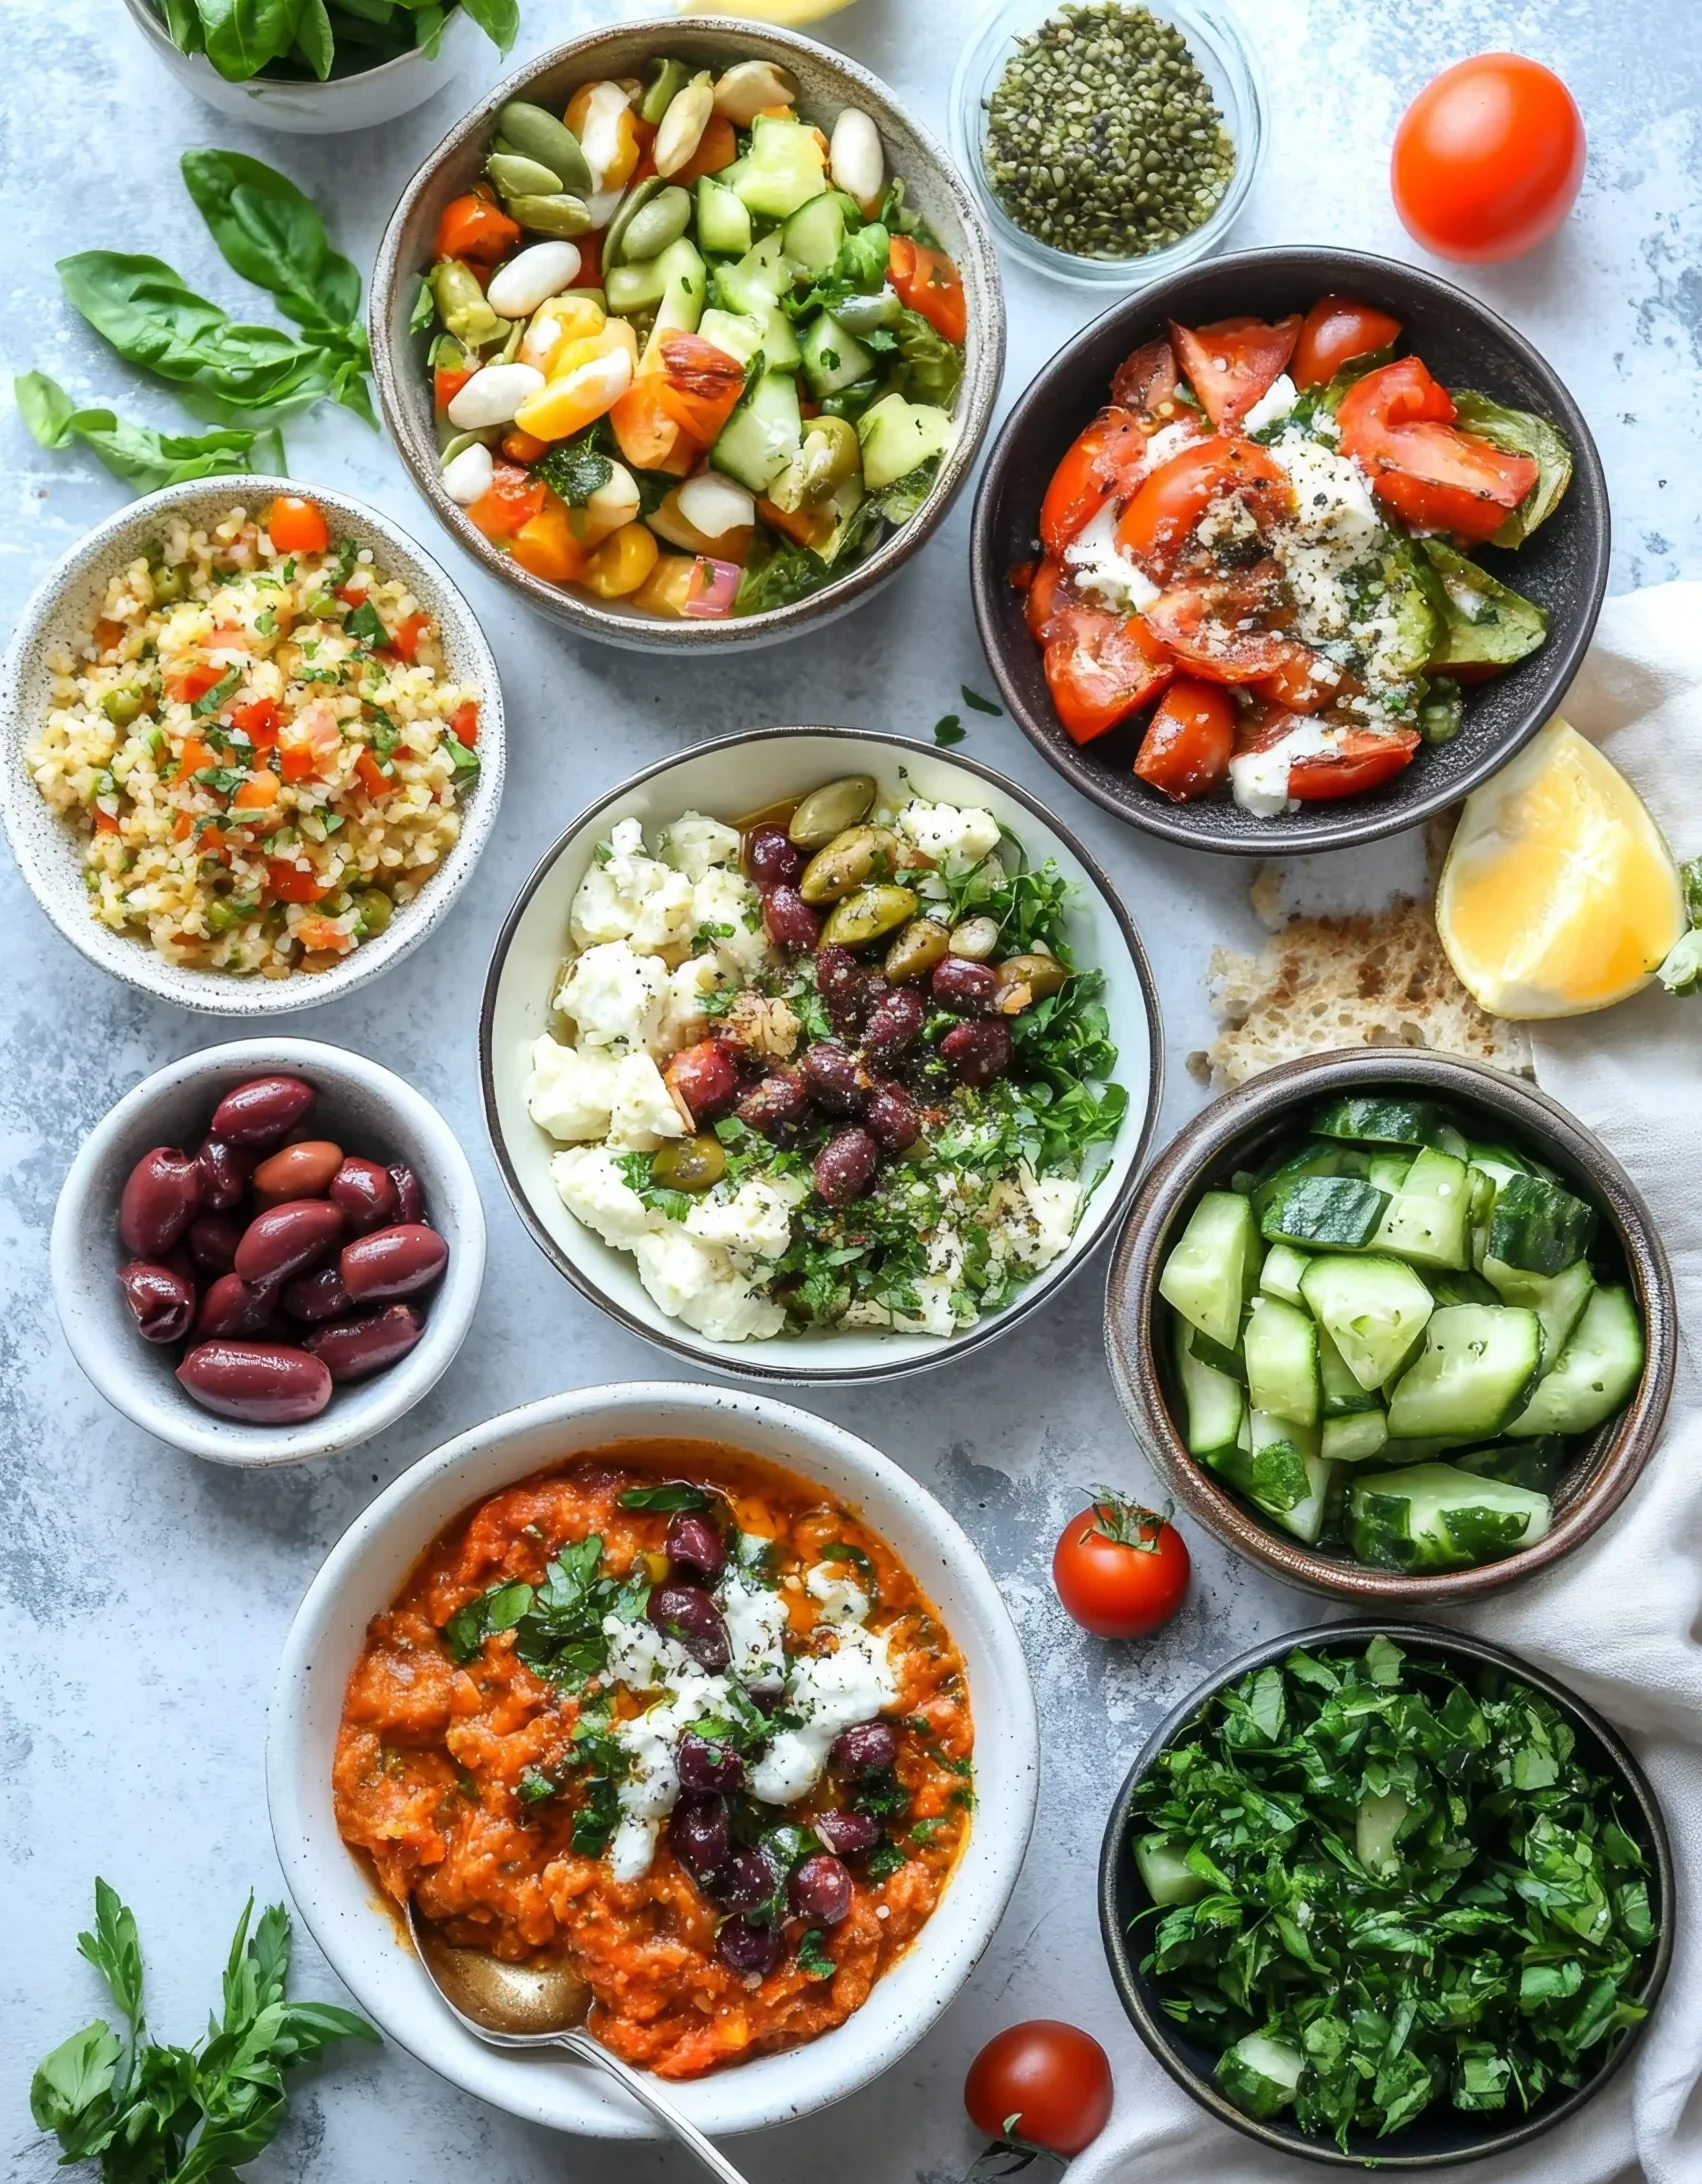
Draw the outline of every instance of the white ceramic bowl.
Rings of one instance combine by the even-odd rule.
[[[1111,882],[1082,845],[1025,790],[980,763],[877,732],[837,728],[775,728],[708,742],[629,779],[580,814],[527,880],[495,945],[481,1019],[481,1067],[487,1117],[500,1167],[517,1208],[541,1249],[573,1284],[625,1326],[689,1359],[756,1380],[838,1382],[889,1377],[943,1363],[995,1338],[1062,1288],[1102,1235],[1115,1229],[1144,1159],[1161,1089],[1162,1034],[1157,994],[1139,937]],[[885,791],[897,788],[899,768],[922,797],[987,807],[1020,840],[1035,866],[1052,858],[1073,886],[1069,938],[1079,966],[1106,974],[1106,1004],[1130,1107],[1108,1165],[1067,1251],[1019,1290],[1013,1302],[947,1339],[883,1330],[805,1334],[732,1344],[710,1340],[663,1314],[644,1288],[631,1255],[614,1250],[567,1212],[552,1183],[548,1164],[560,1146],[532,1121],[525,1105],[530,1049],[539,1035],[557,1027],[551,1003],[568,943],[569,907],[598,842],[618,818],[638,817],[649,832],[692,808],[731,821],[842,774],[872,773]]]
[[[495,823],[505,775],[504,713],[496,661],[469,606],[445,572],[389,517],[340,491],[276,477],[241,475],[166,488],[125,505],[74,545],[51,570],[22,611],[0,671],[0,812],[14,856],[38,902],[64,937],[94,964],[144,991],[199,1012],[235,1017],[272,1016],[342,998],[411,952],[446,915],[469,878]],[[47,807],[27,768],[24,755],[49,710],[52,678],[47,659],[93,619],[111,576],[136,557],[171,517],[202,528],[223,519],[233,507],[265,508],[275,495],[304,493],[324,507],[335,531],[351,531],[372,547],[380,574],[403,580],[438,624],[448,673],[480,687],[479,779],[460,801],[461,834],[439,870],[409,903],[398,905],[387,929],[326,972],[272,980],[171,964],[143,938],[115,932],[92,917],[83,878],[81,836]]]
[[[439,54],[435,60],[417,49],[373,68],[322,82],[258,78],[233,83],[220,75],[203,54],[184,54],[171,40],[149,0],[124,0],[130,16],[158,59],[181,84],[222,116],[290,134],[330,134],[377,126],[410,112],[460,76],[484,36],[460,8],[448,20]]]
[[[936,1911],[859,2012],[815,2042],[667,2089],[691,2120],[711,2135],[752,2131],[807,2115],[865,2086],[920,2040],[960,1990],[998,1925],[1019,1874],[1032,1826],[1038,1781],[1038,1728],[1025,1659],[997,1585],[953,1517],[894,1463],[840,1427],[758,1394],[666,1383],[630,1383],[563,1394],[502,1415],[423,1457],[352,1523],[312,1583],[286,1639],[268,1725],[266,1766],[270,1814],[280,1865],[297,1908],[339,1977],[389,2037],[456,2085],[522,2119],[596,2137],[635,2139],[659,2135],[647,2118],[601,2075],[558,2059],[488,2050],[452,2020],[376,1899],[374,1878],[339,1839],[332,1807],[331,1768],[344,1691],[371,1617],[385,1609],[437,1532],[471,1504],[564,1458],[625,1440],[672,1436],[725,1442],[781,1465],[850,1502],[906,1564],[964,1655],[975,1731],[977,1800],[971,1836]]]
[[[54,1298],[66,1339],[83,1371],[106,1399],[144,1430],[187,1452],[235,1467],[271,1467],[321,1457],[371,1439],[420,1402],[448,1368],[468,1332],[481,1290],[485,1258],[485,1228],[476,1180],[455,1132],[427,1100],[392,1072],[354,1052],[313,1041],[266,1037],[199,1050],[145,1078],[94,1126],[73,1160],[57,1201],[49,1251]],[[450,1246],[446,1272],[426,1300],[427,1330],[410,1353],[374,1378],[334,1390],[330,1405],[314,1419],[292,1426],[254,1426],[217,1416],[193,1402],[175,1379],[176,1347],[153,1347],[139,1337],[115,1276],[126,1256],[116,1234],[120,1193],[138,1158],[158,1144],[196,1148],[223,1093],[247,1079],[275,1073],[300,1075],[318,1089],[314,1128],[352,1151],[411,1164],[422,1183],[429,1220]]]

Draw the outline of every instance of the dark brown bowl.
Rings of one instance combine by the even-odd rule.
[[[1648,1207],[1626,1173],[1595,1135],[1536,1087],[1481,1065],[1437,1054],[1376,1048],[1303,1057],[1268,1071],[1220,1098],[1180,1131],[1148,1172],[1121,1233],[1108,1283],[1106,1337],[1112,1378],[1133,1431],[1171,1494],[1222,1542],[1290,1583],[1360,1605],[1425,1610],[1502,1591],[1558,1563],[1595,1533],[1629,1493],[1657,1446],[1673,1389],[1678,1321],[1671,1269]],[[1483,1106],[1498,1114],[1600,1208],[1618,1244],[1645,1326],[1646,1358],[1641,1378],[1626,1407],[1580,1448],[1555,1491],[1553,1528],[1532,1547],[1470,1569],[1419,1575],[1372,1569],[1343,1553],[1312,1549],[1276,1531],[1189,1454],[1173,1420],[1168,1378],[1154,1341],[1158,1281],[1171,1237],[1203,1190],[1224,1185],[1234,1170],[1252,1165],[1319,1095],[1390,1085]]]
[[[1213,2082],[1214,2056],[1165,2014],[1156,1981],[1140,1970],[1141,1947],[1131,1946],[1130,1921],[1150,1907],[1129,1847],[1135,1791],[1163,1749],[1183,1735],[1220,1691],[1299,1647],[1319,1654],[1362,1646],[1381,1633],[1408,1651],[1504,1669],[1550,1700],[1573,1728],[1584,1756],[1603,1772],[1620,1776],[1629,1795],[1620,1820],[1648,1857],[1651,1908],[1658,1931],[1653,1957],[1638,1998],[1652,2014],[1667,1975],[1673,1947],[1674,1874],[1669,1836],[1658,1801],[1638,1762],[1601,1717],[1559,1682],[1516,1654],[1490,1641],[1433,1625],[1354,1620],[1290,1633],[1241,1654],[1192,1692],[1156,1730],[1127,1776],[1113,1807],[1102,1844],[1099,1872],[1099,1919],[1111,1975],[1126,2014],[1155,2059],[1197,2103],[1224,2124],[1280,2152],[1340,2168],[1410,2170],[1441,2168],[1511,2151],[1562,2123],[1592,2099],[1619,2069],[1640,2035],[1641,2025],[1613,2047],[1594,2076],[1574,2090],[1548,2098],[1512,2119],[1443,2108],[1425,2113],[1390,2139],[1350,2133],[1349,2150],[1302,2134],[1291,2122],[1250,2117],[1228,2100]]]
[[[982,479],[973,516],[972,593],[980,637],[1004,703],[1039,750],[1077,788],[1120,818],[1188,847],[1245,855],[1300,854],[1368,842],[1410,826],[1454,803],[1510,759],[1549,716],[1583,659],[1606,592],[1610,536],[1606,481],[1587,422],[1561,380],[1532,344],[1478,300],[1429,272],[1376,256],[1321,248],[1277,248],[1223,256],[1156,283],[1102,315],[1054,357],[1003,424]],[[1167,318],[1196,325],[1243,313],[1272,317],[1303,310],[1331,291],[1353,294],[1401,319],[1409,345],[1448,386],[1468,386],[1554,421],[1573,445],[1575,473],[1559,509],[1516,554],[1487,548],[1483,566],[1549,610],[1551,634],[1538,652],[1467,694],[1463,727],[1452,743],[1423,749],[1391,783],[1368,794],[1271,818],[1255,817],[1224,797],[1174,805],[1131,773],[1142,731],[1128,723],[1081,747],[1061,727],[1009,571],[1035,554],[1037,512],[1053,471],[1069,445],[1107,401],[1113,370],[1136,345],[1162,331]]]

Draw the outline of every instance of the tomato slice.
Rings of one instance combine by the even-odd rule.
[[[1453,426],[1454,402],[1418,358],[1408,357],[1367,374],[1345,397],[1338,412],[1342,449],[1366,470],[1377,496],[1416,528],[1449,532],[1470,542],[1487,539],[1535,486],[1540,471],[1534,459],[1504,451]]]
[[[1076,439],[1055,470],[1040,509],[1038,532],[1048,557],[1061,557],[1065,549],[1110,500],[1126,500],[1136,492],[1147,472],[1150,437],[1138,419],[1127,410],[1113,407],[1101,413]]]
[[[1296,386],[1300,391],[1329,382],[1352,360],[1392,346],[1402,332],[1402,323],[1388,314],[1352,298],[1329,294],[1318,301],[1306,315],[1289,369]]]
[[[1102,735],[1156,698],[1167,686],[1174,671],[1137,616],[1125,620],[1113,614],[1077,607],[1053,613],[1044,656],[1045,674],[1061,724],[1079,745]]]
[[[1111,383],[1111,402],[1155,423],[1168,420],[1174,412],[1180,376],[1172,343],[1161,335],[1133,350],[1118,369]]]
[[[1234,740],[1235,706],[1225,690],[1210,683],[1178,675],[1170,684],[1151,718],[1133,768],[1136,775],[1176,803],[1207,795],[1227,778]]]
[[[1043,645],[1053,633],[1051,626],[1056,612],[1077,607],[1079,602],[1068,580],[1068,572],[1060,562],[1047,558],[1039,564],[1026,594],[1024,609],[1025,620],[1030,634]]]
[[[1362,686],[1350,673],[1298,643],[1284,664],[1252,686],[1256,696],[1293,714],[1308,714],[1320,711],[1339,698],[1354,693]]]
[[[1358,456],[1352,440],[1366,441],[1376,434],[1421,422],[1452,423],[1456,413],[1451,396],[1418,357],[1407,357],[1377,368],[1358,381],[1344,397],[1337,415],[1345,451]]]
[[[1268,390],[1287,367],[1300,335],[1302,318],[1298,312],[1274,324],[1249,317],[1232,317],[1194,331],[1169,321],[1169,332],[1185,375],[1212,423],[1222,429],[1233,427]]]
[[[1118,523],[1116,540],[1155,581],[1166,582],[1173,573],[1185,544],[1213,500],[1237,491],[1262,531],[1293,512],[1292,488],[1286,475],[1262,446],[1244,439],[1212,437],[1190,445],[1150,474],[1141,484]]]
[[[1297,660],[1310,661],[1307,649],[1273,629],[1258,626],[1257,616],[1267,597],[1255,571],[1237,577],[1198,584],[1180,585],[1166,592],[1144,611],[1150,632],[1177,661],[1203,679],[1226,684],[1252,684],[1293,669]]]
[[[1419,746],[1420,738],[1415,730],[1403,729],[1390,731],[1350,730],[1334,753],[1299,758],[1290,768],[1287,787],[1289,796],[1304,801],[1328,801],[1360,794],[1382,784],[1404,769]]]
[[[942,251],[918,245],[910,236],[892,235],[889,245],[889,270],[891,282],[903,305],[921,315],[944,340],[961,345],[967,336],[967,306],[961,278],[954,261]]]

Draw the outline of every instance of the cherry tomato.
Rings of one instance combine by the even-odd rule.
[[[1058,1540],[1053,1561],[1053,1581],[1064,1608],[1082,1628],[1104,1639],[1127,1639],[1145,1636],[1169,1621],[1181,1606],[1189,1584],[1191,1561],[1185,1542],[1164,1515],[1132,1503],[1109,1488],[1095,1487],[1093,1504],[1071,1520]]]
[[[1149,436],[1135,415],[1118,407],[1103,411],[1076,439],[1057,467],[1047,488],[1038,520],[1039,535],[1047,555],[1056,559],[1110,500],[1128,500],[1149,470]]]
[[[1269,389],[1287,367],[1299,337],[1302,322],[1298,312],[1274,324],[1249,317],[1232,317],[1194,331],[1170,321],[1170,334],[1189,384],[1214,425],[1230,430]]]
[[[268,517],[267,527],[274,549],[284,554],[325,552],[329,546],[329,532],[325,516],[317,503],[304,497],[279,495],[272,501]]]
[[[1112,402],[1156,424],[1170,419],[1175,412],[1179,375],[1174,349],[1166,337],[1157,337],[1134,350],[1118,369],[1111,383]]]
[[[1186,543],[1213,500],[1236,491],[1261,529],[1293,510],[1291,482],[1265,449],[1244,439],[1212,437],[1183,449],[1144,479],[1118,522],[1116,540],[1154,581],[1168,581]]]
[[[1352,360],[1391,347],[1403,331],[1401,322],[1376,308],[1347,297],[1330,295],[1315,304],[1305,318],[1290,366],[1291,377],[1300,391],[1329,382]]]
[[[961,277],[952,259],[943,252],[918,245],[912,238],[901,234],[892,236],[889,245],[889,269],[892,285],[903,304],[923,317],[944,340],[962,345],[967,336],[967,308]]]
[[[1219,686],[1180,676],[1171,683],[1151,717],[1133,768],[1135,774],[1176,803],[1208,794],[1227,777],[1233,745],[1235,704]]]
[[[1472,542],[1488,538],[1537,483],[1538,466],[1530,457],[1509,453],[1454,427],[1453,400],[1417,357],[1408,357],[1371,371],[1346,394],[1338,412],[1342,450],[1366,469],[1377,495],[1416,528],[1447,531]]]
[[[1299,759],[1291,766],[1287,785],[1288,796],[1304,801],[1325,801],[1353,796],[1383,784],[1406,767],[1421,742],[1416,731],[1404,729],[1389,731],[1351,730],[1336,752]]]
[[[1266,603],[1259,581],[1251,574],[1179,586],[1162,594],[1145,612],[1145,622],[1155,638],[1185,668],[1209,682],[1252,685],[1312,657],[1305,647],[1271,629],[1260,626],[1257,617]]]
[[[1038,2019],[1007,2028],[985,2045],[970,2067],[965,2086],[965,2104],[975,2127],[992,2139],[1015,2139],[1071,2157],[1085,2149],[1104,2129],[1113,2105],[1113,2083],[1109,2060],[1100,2044],[1080,2029],[1058,2020]]]
[[[1124,619],[1107,612],[1078,607],[1052,611],[1044,656],[1044,671],[1060,722],[1078,745],[1097,738],[1151,702],[1165,689],[1174,671],[1137,616]]]
[[[1522,255],[1548,238],[1569,214],[1579,191],[1586,158],[1585,132],[1577,105],[1562,79],[1537,61],[1507,53],[1489,53],[1460,62],[1436,77],[1416,98],[1398,126],[1391,157],[1391,185],[1397,212],[1416,241],[1439,256],[1463,262],[1496,262]]]
[[[495,539],[511,537],[543,509],[548,489],[542,481],[526,470],[504,462],[495,465],[492,485],[480,499],[466,510],[469,519],[488,537]]]

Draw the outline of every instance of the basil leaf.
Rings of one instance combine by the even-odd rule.
[[[190,54],[203,52],[204,38],[199,10],[195,0],[162,0],[162,11],[167,32],[180,51]]]
[[[219,428],[200,435],[169,434],[124,420],[107,408],[74,409],[63,390],[43,373],[20,374],[14,385],[20,414],[39,445],[58,450],[79,438],[111,473],[140,495],[198,478],[260,470],[283,474],[286,464],[282,443],[274,429],[262,431]]]
[[[508,53],[517,34],[520,20],[518,0],[462,0],[464,12],[490,37],[504,56]]]
[[[376,649],[388,644],[388,635],[381,619],[369,600],[364,600],[347,614],[344,626],[346,631],[364,646]]]
[[[333,31],[324,0],[303,0],[297,23],[294,51],[320,82],[329,78],[335,55]]]
[[[613,475],[613,462],[600,444],[600,431],[594,426],[588,431],[549,450],[535,466],[536,472],[569,507],[584,507],[595,492],[609,483]]]
[[[627,1509],[673,1512],[692,1512],[705,1510],[713,1506],[713,1498],[702,1489],[688,1482],[670,1482],[656,1486],[628,1488],[619,1497],[619,1506]]]
[[[300,0],[198,0],[205,52],[219,74],[229,81],[247,81],[272,61],[286,54],[294,41]]]
[[[409,333],[418,333],[429,330],[434,322],[435,306],[431,290],[426,280],[421,276],[417,283],[414,301],[410,311],[409,322]]]
[[[182,178],[227,263],[245,279],[276,296],[285,314],[303,327],[360,337],[361,280],[354,264],[331,248],[324,223],[314,202],[287,177],[254,158],[234,151],[187,151],[181,159]]]

